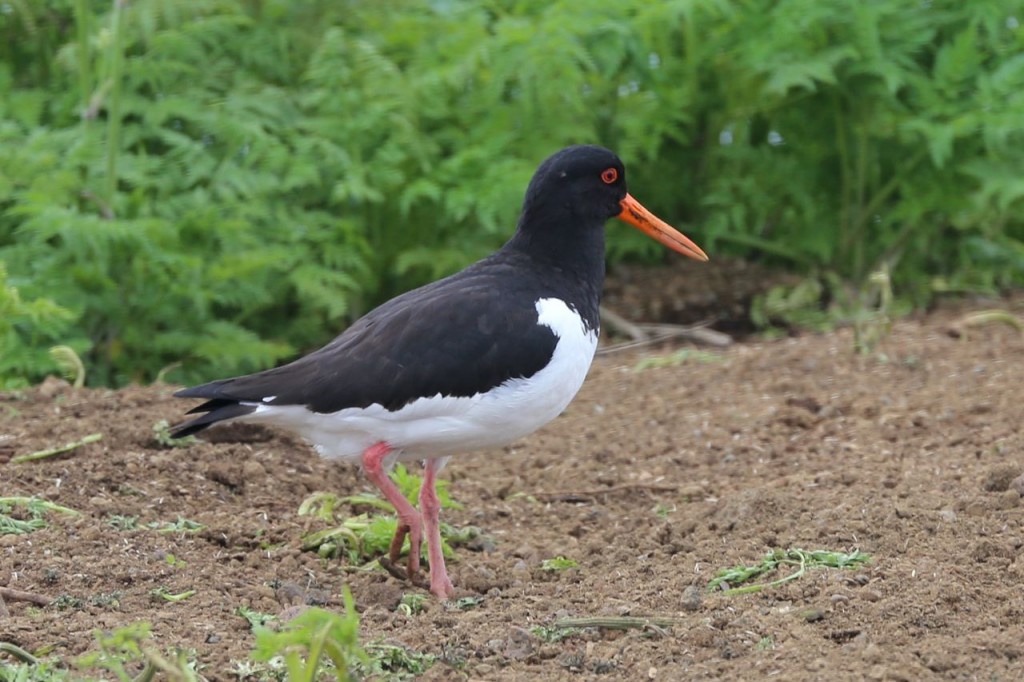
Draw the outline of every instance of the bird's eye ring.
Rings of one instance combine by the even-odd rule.
[[[613,184],[618,178],[618,172],[616,168],[612,167],[605,170],[601,173],[601,178],[604,183],[609,184]]]

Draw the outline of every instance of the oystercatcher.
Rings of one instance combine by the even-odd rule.
[[[624,165],[614,153],[599,146],[573,146],[557,152],[541,164],[529,184],[514,236],[498,251],[458,273],[392,299],[362,317],[326,346],[286,365],[250,375],[220,380],[177,392],[175,396],[207,400],[188,412],[202,414],[176,427],[174,436],[185,436],[226,420],[253,421],[290,430],[310,441],[323,458],[361,461],[367,475],[397,511],[400,524],[390,547],[390,562],[397,565],[406,535],[411,539],[405,574],[414,581],[418,579],[421,539],[426,532],[431,592],[443,599],[454,593],[442,555],[435,479],[452,454],[505,445],[538,429],[561,413],[581,387],[596,350],[605,254],[604,225],[613,216],[631,224],[669,248],[700,261],[708,258],[692,241],[649,212],[628,193]],[[406,500],[388,474],[395,461],[423,460],[425,471],[419,497],[422,514]]]

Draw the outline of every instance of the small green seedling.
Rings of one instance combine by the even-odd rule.
[[[155,442],[166,448],[185,448],[200,442],[200,440],[194,436],[190,435],[178,438],[173,437],[170,432],[170,426],[167,420],[160,420],[154,424],[152,428]]]
[[[15,457],[9,461],[13,464],[17,464],[45,459],[61,454],[69,452],[85,445],[97,442],[102,439],[102,434],[98,433],[94,433],[86,436],[77,441],[54,447]]]
[[[321,667],[327,668],[326,662],[333,664],[332,674],[341,682],[351,679],[353,669],[358,663],[368,667],[371,661],[358,642],[359,620],[350,591],[345,587],[343,594],[345,613],[337,614],[318,608],[308,609],[276,631],[260,626],[255,627],[255,648],[252,657],[257,661],[267,662],[279,656],[284,658],[289,682],[312,682],[318,678]]]
[[[195,533],[205,529],[206,525],[179,516],[175,522],[151,522],[145,525],[147,528],[162,533]]]
[[[134,530],[138,528],[138,516],[134,515],[123,515],[115,514],[108,517],[105,521],[107,525],[117,530],[122,531]]]
[[[409,616],[417,615],[424,610],[427,600],[425,595],[417,593],[407,593],[402,596],[400,602],[396,608],[396,612]]]
[[[384,643],[371,643],[366,646],[366,652],[371,662],[367,666],[357,665],[356,670],[364,677],[368,679],[378,679],[397,680],[412,679],[424,673],[432,666],[436,659],[433,655],[418,652],[408,648]]]
[[[572,636],[579,635],[581,631],[575,628],[568,628],[544,626],[536,626],[529,631],[541,640],[548,643],[555,643]]]
[[[33,497],[0,497],[0,535],[20,535],[29,533],[47,526],[45,515],[49,512],[56,512],[71,516],[79,516],[80,512],[48,501]],[[25,518],[17,517],[12,515],[15,508],[23,508]]]
[[[158,672],[164,674],[164,678],[184,682],[196,682],[200,679],[196,671],[196,663],[186,651],[175,651],[169,660],[150,646],[151,628],[149,622],[137,622],[109,633],[96,630],[94,634],[99,650],[81,656],[74,662],[79,669],[99,669],[107,671],[120,682],[152,680]],[[131,674],[128,669],[140,663],[144,665],[142,673]]]
[[[60,345],[50,348],[49,353],[52,360],[57,364],[65,378],[72,382],[75,389],[79,389],[83,387],[85,382],[86,371],[83,363],[79,355],[70,347],[66,345]]]
[[[541,570],[549,572],[555,572],[562,571],[574,568],[578,568],[579,564],[576,560],[566,558],[562,556],[558,556],[554,558],[543,560],[541,564]]]
[[[264,626],[269,623],[274,621],[278,618],[275,615],[261,612],[251,609],[245,606],[239,606],[235,611],[236,615],[243,617],[249,624],[251,629]]]
[[[669,355],[644,358],[634,364],[633,371],[638,372],[653,368],[675,367],[685,363],[708,364],[724,362],[726,358],[721,354],[690,349],[681,349]]]
[[[393,507],[389,502],[371,493],[364,493],[340,497],[330,492],[316,492],[306,498],[299,507],[299,515],[311,515],[328,523],[338,523],[335,512],[340,505],[362,505],[388,512],[393,512]],[[409,472],[405,466],[400,463],[395,467],[392,477],[401,492],[411,503],[416,504],[420,487],[422,483],[422,478]],[[451,499],[448,489],[450,482],[439,478],[436,482],[437,493],[442,508],[463,509],[461,504]]]
[[[750,566],[740,565],[720,570],[708,585],[708,590],[722,589],[725,595],[733,595],[755,593],[767,588],[774,587],[799,578],[810,568],[836,568],[843,569],[860,567],[870,561],[870,556],[857,550],[851,553],[844,553],[826,550],[815,550],[811,551],[796,548],[787,550],[776,550],[768,554],[757,564]],[[796,567],[795,571],[781,578],[765,583],[750,584],[739,587],[732,587],[748,582],[785,566]]]
[[[452,603],[450,607],[454,610],[469,610],[474,608],[481,604],[485,599],[482,597],[467,596],[459,599]]]
[[[165,587],[161,586],[150,591],[149,593],[152,599],[156,601],[164,601],[174,603],[183,601],[195,595],[197,590],[192,589],[179,593],[172,593]]]

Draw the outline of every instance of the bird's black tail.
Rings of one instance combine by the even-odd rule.
[[[253,413],[257,409],[255,404],[246,404],[234,399],[219,396],[222,382],[212,383],[181,390],[175,393],[175,397],[192,398],[209,398],[207,401],[190,410],[185,414],[199,414],[199,416],[170,428],[170,435],[175,438],[181,438],[197,433],[218,422],[225,421]]]

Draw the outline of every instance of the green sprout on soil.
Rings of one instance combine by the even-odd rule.
[[[277,619],[276,615],[260,612],[245,606],[240,606],[235,611],[236,615],[243,617],[249,624],[251,630],[260,627],[264,626],[268,623],[275,621]]]
[[[195,595],[197,590],[193,589],[178,593],[172,593],[165,587],[161,586],[150,591],[149,593],[152,599],[156,601],[164,601],[174,603],[183,601]]]
[[[724,362],[726,358],[721,354],[690,349],[682,349],[668,355],[648,357],[640,360],[633,367],[633,372],[639,372],[649,369],[656,368],[675,367],[686,363],[709,364]]]
[[[402,596],[400,602],[396,608],[396,612],[409,616],[416,615],[424,611],[427,599],[425,595],[417,593],[407,593]]]
[[[539,639],[547,643],[556,643],[570,637],[580,634],[580,630],[575,628],[568,628],[548,626],[537,626],[530,629],[530,632]]]
[[[145,525],[148,528],[163,533],[193,533],[201,531],[205,529],[206,525],[179,516],[175,522],[151,522]]]
[[[70,672],[64,668],[61,662],[56,660],[42,660],[14,644],[0,641],[0,654],[5,654],[19,662],[14,665],[7,665],[0,659],[0,680],[16,682],[60,682],[70,679]]]
[[[337,614],[318,608],[308,609],[286,624],[277,632],[262,626],[255,627],[255,648],[252,657],[257,661],[268,662],[280,656],[284,659],[287,672],[287,679],[291,682],[312,682],[317,679],[321,668],[328,669],[339,682],[352,679],[355,665],[369,666],[371,661],[358,642],[359,620],[350,591],[346,587],[343,592],[344,614]]]
[[[543,560],[541,564],[541,570],[549,572],[555,572],[562,571],[574,568],[578,568],[579,564],[576,560],[567,558],[563,556],[558,556],[554,558]]]
[[[46,527],[45,515],[49,512],[56,512],[71,516],[79,516],[80,512],[48,501],[33,497],[0,497],[0,535],[20,535],[30,533]],[[12,515],[15,508],[22,508],[24,513],[17,516]]]
[[[450,605],[450,609],[460,611],[469,610],[475,608],[484,601],[484,597],[466,596],[452,602],[448,602],[445,604]]]
[[[105,520],[105,524],[116,530],[123,531],[134,530],[139,527],[137,515],[125,515],[115,514],[110,516]]]
[[[393,509],[388,502],[370,494],[339,497],[329,492],[317,492],[304,499],[299,508],[298,515],[313,516],[335,526],[307,534],[303,539],[303,551],[314,551],[323,558],[346,556],[349,562],[356,565],[363,565],[387,553],[398,523],[394,515],[380,516],[364,513],[340,519],[337,510],[343,505],[368,506],[374,509],[393,513]],[[452,547],[468,543],[481,536],[480,529],[471,526],[459,528],[441,523],[442,550],[447,558],[453,558]],[[396,468],[394,478],[402,493],[411,501],[415,501],[422,479],[408,472],[400,463]],[[447,489],[449,481],[437,480],[437,491],[442,507],[460,509],[461,505],[451,499]],[[425,543],[421,551],[426,551]]]
[[[864,290],[861,295],[861,301],[853,316],[854,346],[855,351],[862,355],[869,355],[881,341],[889,335],[892,327],[892,310],[894,298],[888,267],[884,266],[869,276]]]
[[[330,492],[315,492],[300,504],[299,515],[311,515],[330,523],[336,522],[334,510],[341,505],[363,505],[391,513],[393,509],[390,503],[371,493],[364,493],[340,497]],[[405,466],[400,463],[395,467],[392,477],[401,492],[412,504],[416,505],[422,478],[409,472]],[[463,509],[462,505],[451,499],[448,489],[450,482],[443,479],[437,479],[436,486],[439,501],[443,509]]]
[[[83,363],[79,355],[70,347],[66,345],[60,345],[50,348],[49,353],[50,357],[57,365],[66,379],[72,382],[75,389],[79,389],[83,387],[85,382],[86,371]]]
[[[99,631],[94,633],[99,650],[85,654],[76,660],[76,666],[82,669],[104,669],[120,682],[147,682],[155,677],[161,671],[168,679],[192,682],[200,679],[196,671],[197,664],[186,651],[175,651],[169,659],[147,644],[152,634],[149,622],[137,622],[108,633]],[[128,670],[140,664],[144,666],[142,672],[134,675]]]
[[[168,448],[185,448],[200,442],[195,436],[190,435],[178,438],[173,437],[170,432],[170,426],[167,420],[160,420],[153,425],[154,441],[163,447]]]
[[[843,569],[858,568],[870,561],[870,556],[858,550],[848,553],[844,553],[826,550],[815,550],[811,551],[796,548],[785,550],[778,549],[768,554],[757,564],[750,566],[740,565],[720,570],[707,586],[709,591],[721,588],[725,595],[733,595],[755,593],[767,588],[775,587],[802,577],[808,568],[834,568]],[[736,588],[732,586],[746,583],[783,567],[796,567],[795,571],[771,582],[751,584]]]
[[[13,464],[17,464],[44,459],[71,451],[88,444],[97,442],[102,439],[102,434],[98,433],[94,433],[86,436],[77,441],[54,447],[15,457],[9,461]]]
[[[382,643],[371,643],[366,646],[366,652],[370,660],[368,665],[357,665],[356,669],[364,677],[371,679],[377,679],[400,680],[411,679],[426,672],[436,660],[436,656],[419,652],[397,645]]]

